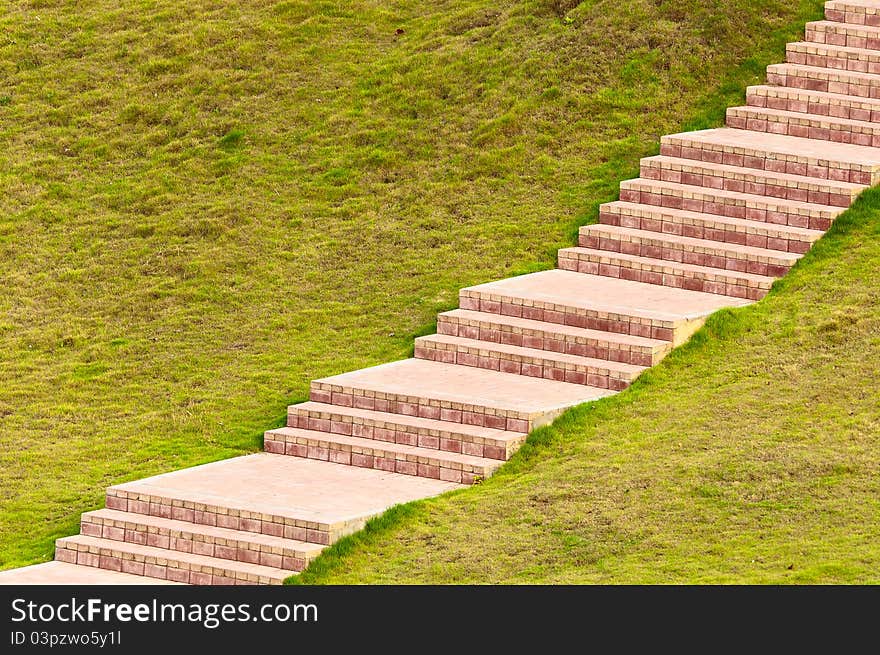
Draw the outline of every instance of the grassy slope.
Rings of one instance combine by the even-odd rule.
[[[368,582],[691,583],[880,582],[880,401],[876,387],[880,368],[880,188],[868,191],[764,301],[746,309],[718,312],[694,338],[619,396],[569,411],[552,426],[532,433],[528,446],[482,486],[396,509],[329,551],[302,576],[302,582]]]
[[[552,264],[554,248],[572,242],[575,224],[588,220],[597,203],[615,195],[617,180],[634,172],[638,157],[654,150],[660,134],[680,128],[698,100],[714,120],[798,32],[798,22],[818,15],[821,2],[672,0],[487,2],[474,0],[416,3],[198,0],[190,3],[41,0],[9,3],[0,17],[0,530],[0,567],[50,558],[53,536],[74,532],[79,512],[99,505],[106,484],[258,449],[261,431],[280,423],[286,403],[304,397],[309,379],[404,356],[438,309],[454,306],[458,287]],[[542,465],[526,457],[484,488],[408,511],[420,514],[409,530],[385,533],[354,558],[378,579],[407,578],[409,558],[440,579],[503,579],[525,575],[553,577],[554,567],[533,554],[566,552],[577,561],[596,561],[601,550],[654,539],[649,530],[625,530],[613,517],[638,511],[599,483],[616,470],[643,480],[628,493],[660,504],[665,471],[679,475],[674,460],[637,457],[651,443],[692,443],[665,438],[673,394],[650,392],[673,368],[663,368],[652,385],[580,414],[584,422],[640,396],[660,398],[618,423],[619,434],[645,420],[632,437],[588,439],[573,417],[562,422]],[[724,477],[705,486],[706,499],[687,504],[685,528],[702,524],[688,513],[711,511],[729,493]],[[762,368],[737,347],[729,365]],[[803,418],[749,404],[756,417]],[[591,501],[572,523],[564,518],[582,497]],[[575,486],[588,471],[598,493]],[[839,319],[841,334],[868,326]],[[724,467],[721,450],[704,451],[729,476]],[[759,493],[767,481],[760,477],[745,486]],[[708,413],[692,420],[711,426]],[[651,576],[663,569],[648,561]]]

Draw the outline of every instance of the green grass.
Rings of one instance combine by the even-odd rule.
[[[280,425],[287,404],[305,398],[309,379],[404,357],[438,310],[453,307],[459,287],[552,266],[555,249],[572,243],[577,226],[594,218],[598,203],[615,197],[619,180],[635,174],[639,157],[655,152],[661,133],[720,123],[725,105],[734,104],[822,8],[820,0],[618,0],[499,2],[281,2],[37,0],[8,2],[0,23],[0,568],[49,559],[54,536],[76,532],[79,512],[100,506],[107,485],[259,449],[263,430]],[[847,486],[871,460],[856,458],[862,443],[844,436],[865,423],[859,411],[832,425],[847,449],[835,452],[827,427],[798,432],[807,397],[826,415],[836,415],[859,389],[871,400],[868,345],[851,337],[872,326],[869,303],[855,316],[822,309],[820,343],[861,354],[846,386],[798,359],[776,371],[771,360],[792,361],[779,347],[812,344],[800,323],[827,303],[871,295],[866,276],[860,285],[839,281],[846,293],[804,301],[810,285],[749,311],[768,312],[775,301],[797,306],[760,320],[791,320],[784,339],[757,338],[759,347],[739,347],[743,338],[726,317],[712,323],[733,336],[696,343],[620,399],[572,413],[551,430],[541,432],[506,472],[475,490],[399,511],[411,517],[357,538],[369,542],[346,559],[351,580],[566,579],[574,563],[599,578],[627,548],[640,549],[645,581],[662,576],[667,562],[679,562],[687,579],[712,578],[711,563],[730,554],[686,538],[666,543],[642,522],[638,507],[682,513],[681,530],[712,529],[732,489],[763,495],[752,502],[777,503],[761,466],[744,482],[730,440],[764,463],[759,416],[774,426],[771,443],[795,443],[832,464],[818,490],[852,504],[840,521],[877,509]],[[731,371],[721,395],[765,391],[735,405],[736,436],[718,418],[708,360],[696,356],[728,347]],[[677,459],[706,435],[694,426],[718,433],[703,446],[701,494],[663,506],[667,485],[687,491],[692,471]],[[344,579],[332,557],[353,545],[346,541],[303,579]],[[871,563],[851,529],[848,543],[822,542]],[[730,547],[745,554],[756,531],[743,524]],[[860,569],[854,565],[824,574],[850,580]],[[694,425],[674,427],[695,408]],[[783,525],[799,530],[794,514]],[[645,506],[622,502],[645,497]]]
[[[871,189],[760,303],[743,309],[717,312],[694,338],[618,396],[570,410],[551,426],[534,431],[525,447],[493,477],[481,485],[434,499],[397,507],[369,524],[366,530],[337,543],[309,567],[299,582],[313,583],[878,583],[880,573],[880,366],[880,189]]]

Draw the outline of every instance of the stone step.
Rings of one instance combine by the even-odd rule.
[[[880,121],[880,100],[825,92],[765,85],[747,87],[747,102],[749,106],[762,107],[795,112],[874,122]]]
[[[281,452],[281,447],[286,455],[332,462],[349,466],[380,470],[405,475],[416,476],[462,484],[471,484],[488,477],[502,464],[502,460],[387,442],[324,432],[285,427],[266,432],[265,440],[266,444],[276,444],[274,452]]]
[[[671,342],[611,332],[606,332],[496,314],[458,309],[439,314],[437,324],[438,333],[452,336],[581,356],[645,366],[654,366],[672,349]]]
[[[300,571],[324,549],[321,545],[279,537],[198,524],[159,517],[107,509],[83,513],[81,520],[81,531],[83,535],[196,554],[221,559],[246,562],[285,570]]]
[[[262,453],[219,461],[114,486],[107,489],[106,502],[108,509],[159,517],[325,545],[362,528],[368,520],[394,505],[442,493],[460,487],[452,483],[275,454]]]
[[[880,97],[880,75],[793,64],[784,63],[767,66],[767,79],[769,84],[774,85],[876,99]]]
[[[825,14],[826,20],[861,25],[880,26],[880,3],[876,0],[833,0],[825,3]]]
[[[880,74],[880,51],[808,42],[796,42],[787,44],[786,51],[786,63],[848,71],[876,74]]]
[[[611,225],[667,234],[672,234],[695,238],[803,254],[823,235],[822,231],[805,229],[689,211],[669,209],[655,206],[617,201],[601,205],[599,219],[602,224]]]
[[[582,248],[617,252],[651,258],[773,277],[779,277],[785,274],[801,256],[797,254],[754,247],[674,235],[667,235],[635,229],[600,224],[581,227],[579,243]]]
[[[808,22],[805,27],[805,40],[811,42],[865,49],[880,50],[880,27],[827,20]]]
[[[641,159],[641,178],[652,179],[789,200],[842,207],[848,207],[867,186],[788,174],[664,156],[660,155]]]
[[[271,584],[282,584],[285,579],[296,573],[295,571],[177,551],[83,535],[56,539],[56,560],[109,570],[196,585]]]
[[[834,218],[844,212],[844,208],[769,197],[640,178],[622,182],[620,186],[620,201],[630,202],[705,213],[817,230],[827,230]]]
[[[477,368],[442,363],[412,358],[313,381],[311,387],[311,401],[474,425],[516,432],[528,432],[551,421],[569,407],[610,395],[613,391],[557,381],[533,378]]]
[[[287,427],[327,432],[393,443],[430,448],[480,457],[507,460],[526,439],[527,434],[446,421],[319,403],[309,401],[288,407]]]
[[[462,309],[609,332],[638,336],[672,342],[675,346],[683,343],[702,325],[708,315],[724,307],[734,307],[749,304],[747,300],[660,286],[647,285],[627,280],[555,269],[501,280],[463,289],[459,294]]]
[[[876,147],[880,146],[880,124],[870,122],[807,114],[771,109],[744,106],[729,108],[727,112],[727,126],[735,128],[843,143]]]
[[[733,271],[620,253],[575,247],[559,250],[559,267],[565,270],[624,279],[654,285],[659,285],[752,300],[760,300],[768,291],[775,278]]]
[[[880,182],[880,149],[779,135],[727,128],[711,129],[664,136],[661,140],[661,154],[666,156],[718,163],[734,166],[869,185]]]
[[[91,586],[102,585],[106,586],[133,585],[178,585],[183,584],[139,575],[134,575],[54,560],[49,562],[0,571],[0,586],[11,585],[54,585],[61,586],[74,585]]]
[[[554,380],[618,391],[627,387],[646,367],[511,345],[476,340],[440,334],[416,338],[415,356],[422,359],[482,368],[520,375]]]

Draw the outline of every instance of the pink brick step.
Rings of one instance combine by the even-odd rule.
[[[565,270],[624,279],[642,283],[665,286],[752,300],[760,300],[769,290],[775,278],[745,273],[620,253],[576,247],[559,250],[559,267]]]
[[[488,458],[506,460],[525,441],[527,434],[459,423],[317,403],[310,401],[288,407],[287,427],[340,434],[385,442],[430,448]]]
[[[863,25],[826,20],[820,21],[808,22],[805,27],[805,40],[811,42],[867,49],[880,50],[880,27],[869,25]]]
[[[843,212],[845,208],[769,197],[648,179],[635,179],[622,182],[620,186],[620,201],[630,202],[698,212],[819,230],[827,230],[834,218]]]
[[[880,3],[876,0],[834,0],[825,3],[825,15],[827,20],[862,25],[880,26]]]
[[[568,407],[609,395],[611,391],[586,386],[418,359],[409,359],[313,381],[311,396],[312,401],[468,424],[516,432],[525,432],[551,421]]]
[[[107,508],[120,511],[153,516],[325,545],[363,527],[367,520],[393,505],[438,494],[459,487],[452,483],[269,453],[262,453],[217,462],[110,487],[107,491]]]
[[[438,315],[437,329],[438,333],[452,336],[550,351],[644,366],[652,366],[660,361],[672,348],[671,342],[611,332],[606,332],[495,314],[458,309]]]
[[[416,338],[415,354],[417,358],[501,371],[507,373],[561,381],[619,391],[629,386],[645,367],[635,365],[518,346],[476,340],[440,334]]]
[[[235,530],[107,509],[84,513],[81,520],[81,534],[89,536],[131,543],[237,561],[300,572],[323,549],[321,545],[279,537]]]
[[[184,583],[200,585],[268,584],[282,584],[285,579],[296,573],[293,571],[195,554],[88,536],[78,535],[56,540],[56,559],[64,562]]]
[[[767,77],[769,84],[818,91],[875,99],[880,98],[880,75],[839,70],[785,63],[768,66]]]
[[[580,231],[580,244],[583,248],[612,251],[666,260],[775,277],[784,275],[799,258],[798,254],[674,235],[666,235],[634,229],[599,224],[582,227]]]
[[[824,232],[702,213],[617,201],[600,206],[600,223],[666,234],[672,234],[727,243],[732,243],[795,253],[805,253],[813,243],[821,237]]]
[[[661,140],[661,153],[666,156],[706,161],[734,166],[849,182],[856,184],[871,185],[880,182],[880,149],[871,147],[812,140],[796,137],[728,128],[718,128],[664,136]]]
[[[641,178],[650,179],[770,197],[833,206],[848,207],[866,186],[849,183],[727,165],[659,155],[641,159]]]
[[[380,470],[405,475],[429,478],[462,484],[472,484],[491,475],[503,462],[499,460],[465,454],[349,436],[338,434],[286,427],[268,431],[264,437],[267,451],[293,456],[332,462],[350,466]]]
[[[727,110],[727,123],[729,127],[765,132],[866,146],[880,146],[880,125],[870,122],[791,112],[773,109],[750,107],[734,107]]]
[[[749,106],[766,107],[780,110],[875,122],[880,121],[880,100],[825,92],[775,86],[762,85],[749,87],[747,91],[747,102]]]
[[[588,275],[558,269],[506,279],[463,289],[460,294],[461,308],[468,310],[499,314],[558,324],[669,341],[676,345],[684,342],[704,321],[707,316],[720,308],[750,304],[747,300],[660,286],[646,285],[627,280],[597,275]]]
[[[786,63],[849,71],[876,74],[880,73],[880,51],[806,42],[787,43],[786,54]]]

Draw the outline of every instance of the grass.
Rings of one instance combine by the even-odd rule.
[[[294,583],[875,583],[880,581],[880,407],[876,383],[880,376],[880,188],[866,192],[799,264],[758,305],[716,313],[693,339],[619,395],[571,410],[552,425],[532,433],[526,446],[494,476],[478,487],[395,508],[327,551]]]
[[[597,203],[615,197],[618,181],[635,173],[639,157],[655,152],[660,134],[715,123],[799,33],[804,20],[820,16],[821,2],[671,0],[388,3],[268,2],[137,0],[121,5],[104,0],[14,0],[0,17],[0,518],[0,568],[49,559],[54,537],[76,532],[79,512],[101,506],[103,486],[259,449],[262,431],[281,424],[287,404],[305,398],[309,379],[404,357],[438,311],[454,306],[459,287],[552,266],[556,248],[572,243],[577,225],[593,220]],[[613,472],[643,480],[627,493],[660,503],[667,474],[689,481],[674,460],[659,460],[637,447],[699,438],[663,422],[686,413],[671,390],[657,391],[682,359],[729,342],[700,340],[620,399],[577,411],[539,435],[518,459],[480,489],[396,511],[412,518],[364,533],[349,558],[349,580],[407,580],[423,574],[433,580],[553,579],[555,568],[536,556],[558,539],[571,564],[652,539],[648,526],[628,531],[613,518],[638,511],[605,486]],[[735,348],[724,361],[745,375],[739,382],[763,390],[764,357],[790,358],[763,339],[758,349]],[[681,529],[698,529],[729,490],[723,477],[701,485],[707,495],[687,506]],[[766,385],[771,398],[745,407],[772,422],[804,419],[783,388]],[[844,313],[818,333],[865,354],[867,345],[848,336],[871,325],[867,306],[855,323]],[[330,552],[303,579],[345,579],[333,559],[355,542],[349,540]],[[722,457],[722,426],[702,402],[692,421],[715,427],[720,442],[701,456]],[[820,375],[819,404],[832,415],[841,390]],[[699,543],[656,544],[655,560]],[[839,299],[870,295],[869,287],[850,284]],[[868,356],[859,358],[859,387],[870,383]],[[693,400],[711,395],[710,378],[700,382],[701,395],[681,385]],[[836,435],[863,423],[858,413],[839,424]],[[775,374],[787,385],[814,371]],[[565,528],[579,498],[592,502]],[[646,560],[646,582],[663,568]],[[576,486],[588,470],[596,488]],[[747,486],[759,492],[767,482],[759,476]],[[720,557],[709,550],[694,567]],[[839,482],[823,488],[847,493]]]

